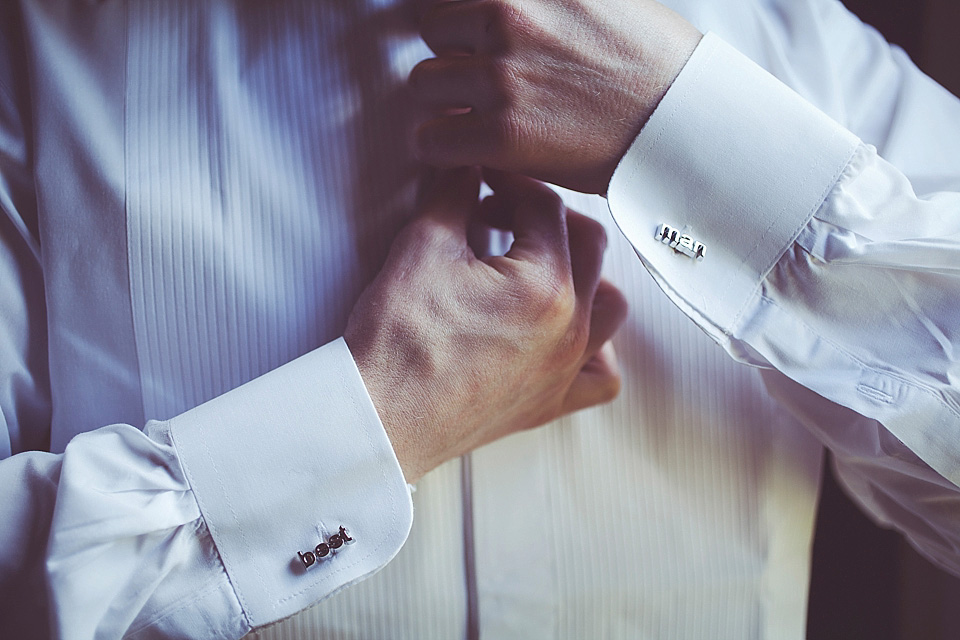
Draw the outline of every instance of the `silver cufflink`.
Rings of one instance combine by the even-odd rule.
[[[669,246],[678,252],[698,261],[704,260],[706,249],[704,244],[694,239],[690,236],[666,224],[660,224],[655,234],[655,239]]]
[[[318,544],[313,551],[301,552],[297,552],[300,560],[306,570],[318,561],[325,558],[345,544],[350,544],[354,542],[354,538],[350,537],[344,527],[340,525],[339,532],[328,537],[327,541]]]

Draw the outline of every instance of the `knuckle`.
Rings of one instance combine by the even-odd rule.
[[[422,216],[413,219],[403,228],[398,237],[396,242],[402,244],[405,248],[415,247],[423,242],[433,232],[432,227],[433,226],[427,218]]]
[[[436,247],[444,243],[449,235],[448,230],[442,225],[436,223],[433,219],[428,216],[422,216],[412,221],[407,227],[405,231],[407,242],[417,247],[422,250],[428,250]]]
[[[539,321],[550,320],[558,321],[566,327],[574,314],[577,302],[572,280],[568,278],[560,277],[548,267],[543,267],[522,285],[524,289],[524,298],[531,315]]]
[[[440,56],[420,61],[411,71],[408,77],[408,83],[414,90],[439,89],[461,76],[468,74],[475,75],[473,58],[465,58]]]
[[[502,266],[502,271],[510,283],[507,293],[514,306],[514,311],[523,322],[551,327],[558,321],[566,328],[575,310],[576,302],[572,281],[568,283],[554,274],[552,270],[545,265],[538,265],[531,263],[510,262]]]
[[[523,82],[514,66],[508,59],[499,56],[490,58],[485,65],[484,78],[495,92],[500,96],[505,105],[514,105],[518,103],[520,94],[523,90]]]
[[[436,4],[428,9],[420,18],[420,35],[428,43],[432,41],[437,37],[445,30],[450,12],[460,8],[451,3],[442,2]]]
[[[605,246],[607,242],[607,235],[605,227],[595,219],[584,216],[582,218],[583,229],[582,233],[591,241],[596,245]]]
[[[412,69],[408,77],[408,84],[416,90],[422,88],[427,79],[431,74],[432,69],[435,64],[436,58],[430,58],[421,61]]]
[[[615,399],[619,394],[621,387],[621,378],[617,375],[612,374],[603,378],[598,384],[599,387],[597,396],[599,404],[607,403]]]
[[[481,11],[483,19],[485,34],[501,33],[505,27],[508,27],[516,10],[512,7],[512,3],[507,0],[488,0],[481,5]]]
[[[590,336],[589,328],[585,322],[573,322],[570,327],[565,336],[564,343],[564,352],[568,360],[578,362],[583,356],[588,344]]]
[[[497,57],[491,57],[483,56],[483,59],[477,61],[477,72],[478,80],[491,90],[492,93],[498,96],[504,97],[508,95],[508,85],[505,79],[506,66],[504,61]]]
[[[435,133],[425,132],[432,139],[425,141],[437,147],[443,145],[441,150],[450,153],[457,161],[457,165],[486,165],[505,147],[497,131],[497,113],[482,112],[473,114],[470,118],[458,123],[448,122]]]
[[[564,217],[566,213],[566,208],[560,195],[545,185],[538,185],[536,196],[537,202],[546,212],[558,217]]]
[[[507,155],[512,156],[519,148],[519,142],[521,138],[521,124],[513,110],[508,108],[501,108],[484,115],[488,121],[487,130],[489,134],[483,141],[491,154],[500,157]]]
[[[520,149],[522,141],[538,138],[531,134],[531,119],[527,102],[523,96],[525,90],[523,82],[509,61],[499,58],[492,58],[478,64],[476,75],[477,84],[485,88],[485,102],[482,114],[486,122],[489,135],[489,143],[499,151],[514,151]]]
[[[566,227],[566,207],[561,197],[549,187],[543,184],[533,184],[525,194],[521,206],[530,215],[536,215],[551,220],[556,225]],[[557,231],[564,233],[563,228]]]
[[[484,6],[485,30],[489,34],[505,35],[510,32],[520,30],[525,26],[523,10],[519,2],[508,0],[488,0]]]
[[[586,251],[593,254],[602,254],[606,249],[608,238],[606,231],[602,224],[588,217],[579,215],[575,218],[568,218],[568,225],[571,237],[571,251],[576,246],[578,251]]]

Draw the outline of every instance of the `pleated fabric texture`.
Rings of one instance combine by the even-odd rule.
[[[429,53],[416,36],[409,7],[397,2],[167,2],[144,0],[128,6],[127,103],[124,149],[131,296],[145,418],[172,417],[342,334],[352,304],[383,261],[391,239],[410,214],[418,170],[407,149],[409,103],[403,87],[409,68]],[[474,455],[475,545],[482,638],[572,638],[803,638],[808,557],[821,449],[772,407],[756,373],[734,364],[665,299],[615,228],[602,199],[566,194],[569,204],[606,224],[611,241],[604,273],[624,290],[631,305],[630,317],[615,341],[625,379],[618,401],[493,444]],[[456,460],[424,478],[416,494],[414,531],[400,555],[379,574],[284,622],[256,633],[262,639],[446,639],[463,637],[467,605],[459,464]]]

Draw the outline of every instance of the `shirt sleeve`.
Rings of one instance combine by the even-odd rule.
[[[50,447],[51,395],[48,373],[44,282],[31,163],[26,79],[13,2],[0,5],[0,636],[7,638],[239,638],[252,629],[286,618],[383,567],[403,545],[411,525],[412,505],[402,472],[346,344],[340,339],[166,422],[107,426],[75,437],[60,455],[42,452]]]
[[[281,620],[382,568],[397,552],[407,537],[412,517],[410,497],[396,458],[345,344],[340,339],[166,422],[150,422],[143,432],[129,425],[113,425],[75,437],[63,455],[29,452],[0,461],[0,528],[4,629],[23,631],[17,637],[46,637],[42,612],[47,582],[53,635],[61,638],[152,637],[239,638],[252,628]]]
[[[708,33],[615,172],[608,193],[611,213],[660,287],[694,321],[736,359],[772,370],[764,375],[771,390],[834,451],[844,484],[879,521],[896,525],[928,556],[960,575],[960,366],[960,172],[946,163],[938,173],[916,170],[910,177],[864,141],[715,35]],[[910,170],[924,167],[925,144],[933,158],[942,152],[935,133],[954,140],[960,127],[960,107],[955,99],[889,50],[871,66],[853,56],[865,94],[887,118],[885,130],[875,114],[866,115],[859,98],[842,105],[864,131],[873,131]],[[859,38],[876,43],[849,14],[839,15],[838,41],[850,49]],[[803,71],[826,85],[856,81],[827,65]],[[903,142],[904,131],[919,130],[912,148]],[[830,40],[828,29],[812,40]]]

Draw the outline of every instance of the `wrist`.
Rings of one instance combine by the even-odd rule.
[[[390,442],[407,483],[415,484],[430,468],[425,459],[426,444],[422,436],[423,426],[428,420],[428,405],[421,400],[418,385],[414,382],[416,375],[412,369],[403,370],[400,376],[394,373],[387,358],[382,355],[391,352],[368,345],[348,331],[344,337],[353,354],[356,365],[385,432]]]
[[[638,64],[628,71],[623,83],[635,99],[629,102],[622,123],[630,123],[615,140],[616,144],[609,156],[609,160],[601,180],[603,188],[597,192],[605,196],[614,171],[688,62],[704,35],[691,24],[671,11],[671,27],[658,30],[656,38],[644,46],[638,55]]]

